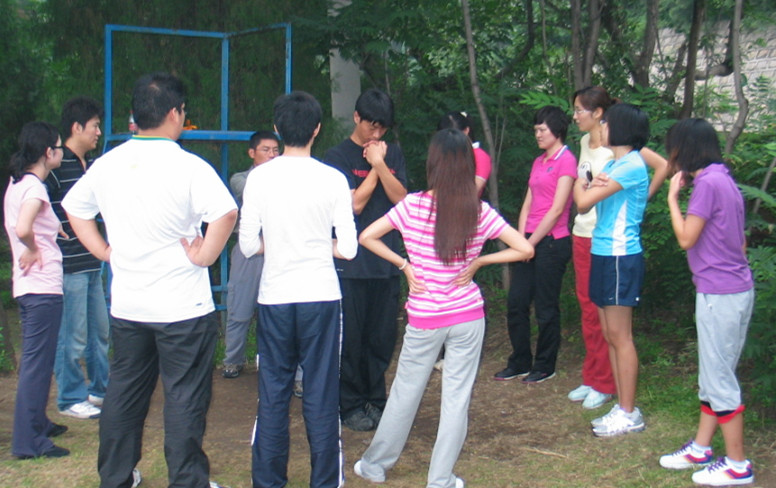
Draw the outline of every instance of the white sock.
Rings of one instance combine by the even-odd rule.
[[[706,454],[704,453],[708,450],[712,450],[710,446],[701,446],[694,440],[693,439],[691,446],[692,450],[697,453],[702,454]]]
[[[736,461],[726,456],[726,463],[732,467],[737,470],[742,471],[746,470],[748,462],[747,460],[741,461]]]

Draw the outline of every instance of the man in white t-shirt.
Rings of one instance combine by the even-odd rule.
[[[351,192],[344,174],[310,157],[314,140],[320,129],[321,107],[315,98],[304,92],[293,92],[278,99],[274,106],[275,129],[285,144],[284,154],[256,168],[249,174],[244,191],[239,232],[239,246],[247,257],[263,251],[265,259],[259,290],[259,324],[257,331],[259,362],[259,404],[253,442],[252,478],[254,487],[284,486],[287,481],[287,467],[289,448],[288,411],[297,363],[303,368],[303,410],[311,455],[310,487],[314,488],[337,487],[344,483],[339,420],[339,352],[341,340],[341,293],[332,255],[342,259],[352,259],[357,253],[356,227],[353,219]],[[338,240],[332,244],[332,228]]]
[[[98,467],[102,488],[129,486],[133,481],[133,470],[140,458],[144,421],[159,374],[165,389],[165,450],[170,486],[209,487],[209,462],[202,448],[206,417],[211,397],[213,361],[218,327],[207,268],[217,259],[237,221],[236,203],[211,165],[177,145],[185,118],[185,92],[182,82],[168,73],[155,73],[141,77],[135,85],[132,101],[133,114],[139,129],[137,136],[100,157],[68,193],[62,203],[77,236],[91,253],[110,264],[113,272],[111,309],[113,354],[111,374],[100,420]],[[109,244],[101,237],[94,219],[99,212],[103,217]],[[204,237],[201,232],[202,222],[208,223]]]

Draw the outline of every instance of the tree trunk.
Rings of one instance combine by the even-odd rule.
[[[647,14],[646,23],[643,41],[642,51],[638,57],[636,66],[634,66],[634,80],[637,85],[647,88],[650,84],[650,69],[651,63],[654,53],[658,35],[659,0],[649,0],[647,3]]]
[[[492,170],[489,182],[489,194],[491,203],[495,209],[499,207],[497,178],[498,180],[498,154],[494,150],[496,147],[493,133],[487,111],[482,99],[478,78],[476,63],[476,55],[473,37],[471,21],[470,9],[468,0],[461,0],[462,11],[464,24],[471,86],[473,97],[477,106],[479,115],[483,126],[483,130],[488,147],[493,155],[492,162]],[[505,264],[502,268],[502,288],[507,289],[509,282],[509,269]]]
[[[606,1],[588,0],[588,15],[589,23],[586,36],[583,32],[581,23],[582,15],[581,0],[570,0],[572,29],[572,46],[574,89],[578,90],[592,84],[593,67],[601,29],[601,11]]]
[[[606,2],[605,0],[589,0],[588,7],[589,19],[590,23],[589,28],[589,34],[587,38],[586,46],[584,52],[582,85],[577,89],[592,85],[592,80],[593,66],[595,59],[596,52],[599,41],[601,29],[601,14]]]
[[[586,86],[584,83],[584,61],[582,55],[581,39],[582,35],[581,30],[581,0],[570,0],[571,14],[571,48],[573,63],[572,69],[574,82],[574,89],[578,90]]]
[[[687,54],[687,64],[685,76],[685,84],[683,104],[679,114],[680,119],[691,117],[694,101],[695,79],[700,33],[705,18],[706,8],[706,0],[694,0],[693,5],[693,16],[689,39]]]
[[[736,0],[733,20],[732,18],[729,51],[732,55],[735,91],[739,109],[737,118],[730,132],[726,138],[725,153],[730,154],[733,150],[736,141],[742,132],[748,115],[748,101],[744,95],[742,87],[741,62],[740,41],[740,32],[743,0]]]

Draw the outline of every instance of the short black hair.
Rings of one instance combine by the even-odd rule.
[[[646,144],[650,135],[648,115],[635,105],[624,103],[618,103],[610,107],[605,113],[603,118],[608,126],[609,136],[609,146],[630,146],[635,150],[640,151]]]
[[[392,99],[384,92],[375,88],[371,88],[362,93],[358,98],[356,102],[355,109],[361,119],[370,122],[378,124],[385,128],[389,128],[393,126],[394,122],[394,109]]]
[[[76,122],[85,127],[88,121],[95,117],[102,119],[104,114],[102,106],[98,101],[90,97],[84,96],[78,96],[68,100],[64,105],[62,110],[60,126],[60,131],[66,141],[72,134],[72,126]]]
[[[322,110],[318,101],[309,93],[302,91],[294,91],[277,98],[274,104],[273,111],[274,124],[286,147],[304,147],[312,140],[315,130],[322,120]]]
[[[138,79],[133,90],[132,103],[133,117],[139,129],[153,129],[161,126],[167,114],[172,109],[182,110],[186,100],[186,92],[182,81],[171,74],[164,72],[156,72],[142,76]]]
[[[261,140],[275,140],[279,145],[280,141],[279,137],[274,131],[261,130],[253,133],[249,140],[249,148],[254,149],[257,147]]]
[[[570,119],[562,109],[556,106],[544,106],[537,111],[534,118],[534,125],[546,124],[554,136],[564,142],[567,134]]]
[[[713,163],[723,163],[719,137],[712,125],[704,119],[696,118],[690,118],[679,121],[670,128],[667,134],[665,144],[671,166],[676,171],[683,171],[687,173],[692,173]]]

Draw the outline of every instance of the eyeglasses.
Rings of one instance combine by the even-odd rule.
[[[578,115],[580,115],[587,112],[591,112],[591,110],[586,109],[582,108],[584,109],[574,109],[573,112],[574,113]]]
[[[60,146],[51,146],[49,147],[53,150],[62,149],[63,151],[64,147],[63,145],[58,145]]]

